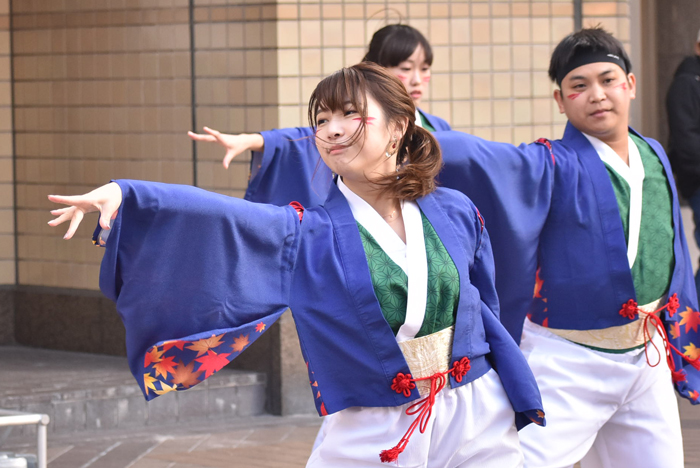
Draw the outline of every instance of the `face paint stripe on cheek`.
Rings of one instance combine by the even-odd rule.
[[[626,91],[628,88],[627,83],[622,83],[616,86],[616,87],[620,88]]]
[[[372,123],[375,119],[375,117],[366,117],[366,119],[364,119],[360,117],[361,118],[354,118],[353,121],[362,121],[364,120],[367,125],[373,125]]]
[[[572,93],[567,96],[567,98],[571,100],[575,100],[576,98],[580,96],[581,93]]]
[[[428,77],[423,77],[422,81],[425,83],[429,83],[431,79],[431,76],[426,76]]]

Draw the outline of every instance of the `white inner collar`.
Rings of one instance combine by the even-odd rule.
[[[420,209],[416,202],[406,201],[401,202],[401,209],[406,235],[405,244],[387,222],[363,199],[356,194],[338,177],[337,182],[338,188],[347,200],[355,220],[365,228],[374,238],[382,249],[406,274],[408,278],[408,292],[406,318],[396,337],[399,342],[414,338],[422,326],[427,302],[428,270],[422,219]]]
[[[597,138],[583,133],[595,149],[601,160],[626,181],[630,189],[629,212],[629,225],[627,253],[629,267],[632,268],[636,259],[638,248],[642,214],[643,188],[645,173],[640,153],[633,139],[628,134],[628,150],[629,166],[625,164],[618,154],[607,144]]]
[[[418,109],[419,108],[416,108],[415,115],[415,124],[418,128],[419,127],[423,128],[421,115]]]

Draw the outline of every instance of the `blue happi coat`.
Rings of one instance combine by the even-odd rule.
[[[627,256],[627,244],[616,198],[606,168],[594,148],[580,131],[568,123],[562,140],[519,145],[491,142],[460,132],[437,132],[433,134],[441,145],[445,165],[439,177],[441,185],[463,192],[472,199],[483,215],[490,232],[496,268],[496,285],[502,311],[501,320],[517,342],[520,338],[526,314],[536,323],[554,328],[584,330],[599,329],[628,324],[630,319],[619,313],[624,305],[636,296]],[[675,314],[666,310],[661,313],[671,344],[694,363],[672,352],[676,369],[682,373],[675,383],[678,393],[696,403],[699,395],[700,373],[697,369],[700,344],[700,317],[693,278],[693,267],[689,257],[675,184],[666,154],[658,142],[646,139],[660,159],[668,178],[673,200],[674,244],[675,264],[668,296],[675,294],[679,302]],[[318,172],[313,176],[319,153],[296,146],[281,134],[271,138],[270,152],[266,145],[265,154],[274,170],[259,172],[251,182],[247,198],[254,201],[285,203],[295,199],[310,204],[323,195],[328,186]],[[290,166],[306,167],[308,176],[288,179],[283,176]],[[538,298],[532,298],[538,269],[541,287]],[[265,191],[257,192],[255,187],[265,187]],[[279,175],[273,181],[269,174]]]
[[[261,132],[265,142],[264,151],[253,153],[251,165],[251,178],[244,199],[262,203],[270,203],[282,206],[294,200],[306,206],[314,206],[324,203],[333,176],[330,170],[321,159],[316,147],[312,129],[308,127],[278,129]],[[419,111],[437,131],[451,131],[449,124],[441,118]]]
[[[186,389],[207,378],[241,353],[290,307],[294,317],[318,412],[325,415],[354,406],[397,406],[420,398],[416,388],[407,396],[390,388],[398,373],[411,373],[376,297],[357,224],[343,195],[333,183],[324,205],[306,209],[301,220],[296,208],[252,203],[185,186],[122,180],[123,201],[109,234],[100,274],[100,289],[115,302],[125,324],[130,368],[148,399],[170,391]],[[459,192],[441,189],[416,201],[449,252],[460,275],[460,292],[450,364],[467,356],[472,367],[463,379],[450,376],[450,386],[458,387],[479,378],[492,368],[497,370],[516,414],[516,422],[520,428],[532,421],[543,423],[539,390],[520,350],[500,322],[489,237],[472,203]]]

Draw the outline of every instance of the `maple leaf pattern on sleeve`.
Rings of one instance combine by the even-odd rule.
[[[188,338],[163,341],[149,348],[144,354],[144,375],[141,384],[144,396],[149,400],[170,392],[189,389],[219,371],[246,349],[269,328],[265,320],[238,328],[218,333],[213,332],[194,335]]]

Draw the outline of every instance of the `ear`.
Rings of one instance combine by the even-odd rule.
[[[403,118],[396,122],[393,127],[390,131],[392,138],[396,138],[399,142],[405,134],[408,127],[408,118]]]
[[[563,103],[563,98],[560,89],[555,89],[553,93],[553,96],[558,105],[560,113],[560,114],[564,114],[565,112],[564,106]]]
[[[635,73],[630,73],[627,75],[627,79],[629,84],[630,95],[630,99],[635,99],[636,95],[636,78],[634,74]]]

